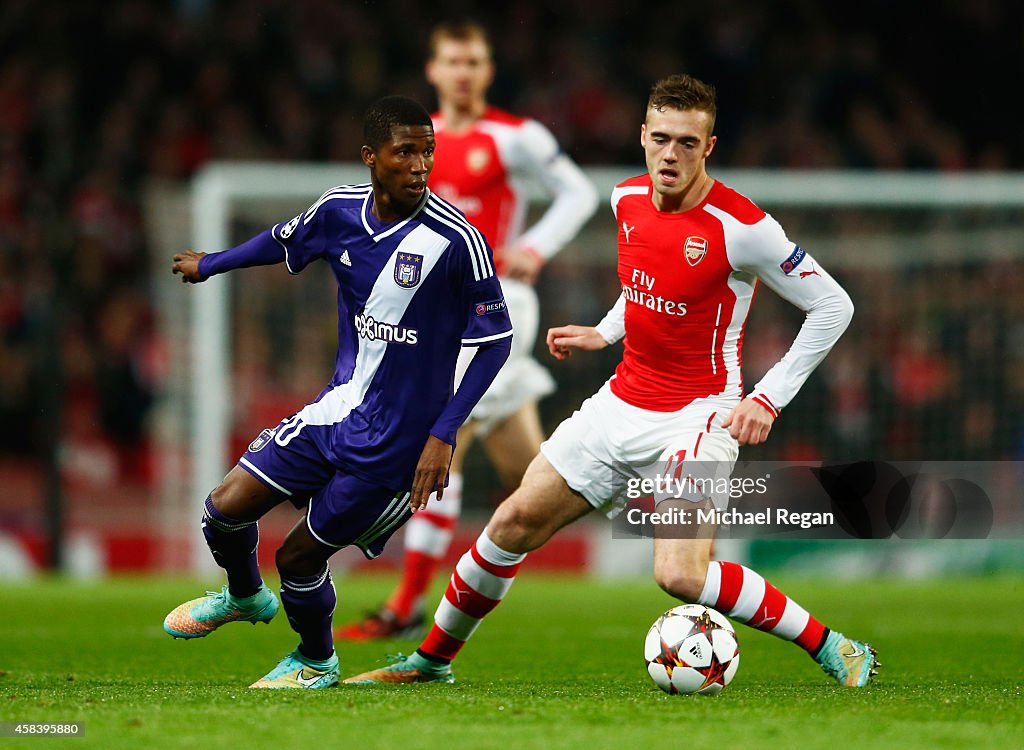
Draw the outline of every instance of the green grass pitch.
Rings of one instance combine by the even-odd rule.
[[[841,689],[826,678],[798,648],[738,625],[742,658],[735,682],[720,697],[673,697],[660,693],[645,673],[641,643],[652,620],[674,603],[651,583],[607,583],[523,574],[459,659],[456,685],[355,686],[319,691],[253,691],[245,687],[271,668],[296,642],[282,612],[271,625],[232,624],[201,641],[174,641],[161,631],[162,617],[176,604],[201,593],[204,585],[182,580],[135,579],[86,584],[52,580],[0,585],[0,721],[85,721],[84,738],[0,739],[0,747],[211,748],[313,747],[474,749],[703,747],[810,748],[1002,748],[1017,746],[1024,734],[1024,577],[916,582],[880,581],[833,584],[785,575],[773,581],[826,621],[877,646],[884,666],[876,685],[866,690]],[[394,580],[387,576],[356,576],[338,581],[338,621],[351,619],[379,602]],[[345,675],[382,663],[385,652],[414,648],[416,642],[345,645],[339,650]]]

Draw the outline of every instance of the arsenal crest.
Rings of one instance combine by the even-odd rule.
[[[414,288],[420,281],[422,268],[423,256],[409,253],[399,253],[397,257],[394,273],[394,280],[400,287],[407,288]]]
[[[690,266],[695,266],[705,257],[708,247],[708,241],[702,237],[691,236],[686,239],[684,246],[684,253],[687,261]]]
[[[481,173],[488,167],[490,160],[490,154],[486,148],[477,147],[469,149],[466,156],[466,165],[468,170],[472,173],[477,174]]]

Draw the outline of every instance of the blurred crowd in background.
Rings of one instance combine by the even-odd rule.
[[[493,32],[498,71],[491,101],[544,122],[578,163],[642,165],[637,135],[649,85],[665,74],[686,70],[715,84],[721,98],[714,166],[888,170],[1018,170],[1024,167],[1024,128],[1016,111],[1024,68],[1021,4],[1007,0],[830,3],[727,0],[712,3],[650,2],[637,6],[580,0],[501,3],[315,0],[128,0],[105,2],[6,0],[0,7],[0,450],[0,460],[31,466],[54,432],[75,436],[84,469],[145,483],[149,475],[148,416],[159,391],[164,362],[150,301],[151,271],[139,198],[153,181],[183,184],[209,160],[352,160],[357,158],[364,106],[384,93],[403,93],[435,105],[422,73],[428,31],[438,20],[473,15]],[[1009,457],[1022,453],[1018,416],[997,406],[1002,395],[1020,386],[1024,333],[985,324],[1021,313],[1010,294],[979,321],[965,318],[965,307],[989,299],[1021,273],[1017,270],[958,269],[963,283],[893,289],[862,308],[873,316],[887,302],[925,310],[899,352],[872,350],[871,328],[864,328],[804,398],[846,410],[845,428],[819,418],[788,426],[791,442],[879,454],[891,448],[903,425],[884,421],[901,398],[932,415],[935,430],[983,436],[971,457]],[[985,379],[951,425],[943,403],[980,372]],[[995,373],[990,363],[1009,345],[1018,357]],[[109,466],[98,468],[88,445],[106,446]],[[899,313],[878,325],[900,326]]]

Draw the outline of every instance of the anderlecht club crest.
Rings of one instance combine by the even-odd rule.
[[[400,287],[407,288],[413,288],[420,282],[422,269],[423,256],[409,253],[399,253],[397,257],[394,274],[394,280]]]

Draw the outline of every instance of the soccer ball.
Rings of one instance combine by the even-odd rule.
[[[737,636],[729,620],[716,610],[698,604],[685,604],[667,611],[656,620],[647,633],[644,650],[648,673],[660,689],[670,694],[686,694],[717,695],[732,681],[739,664],[739,650]]]

